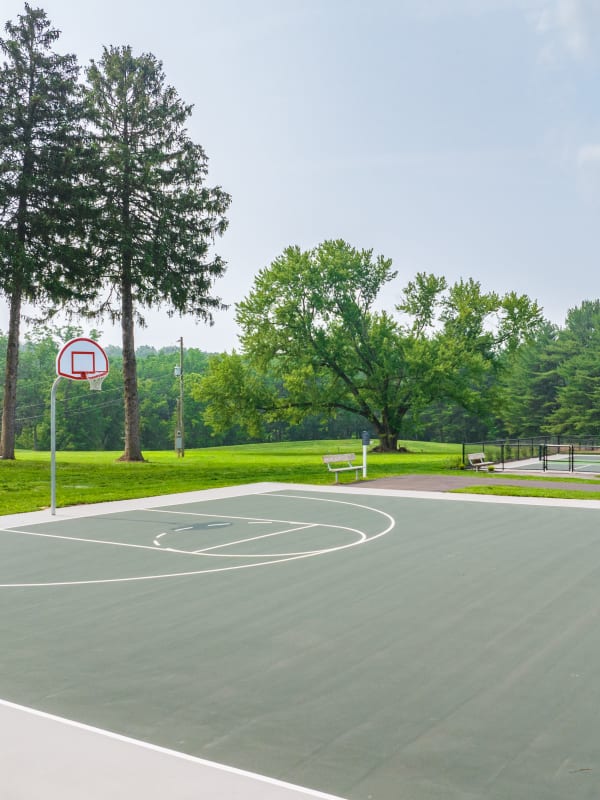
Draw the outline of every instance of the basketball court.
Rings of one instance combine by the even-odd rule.
[[[1,773],[6,797],[84,798],[232,798],[280,800],[315,797],[390,800],[437,798],[596,798],[600,766],[597,749],[600,659],[598,637],[600,560],[599,503],[398,492],[350,487],[316,487],[263,484],[163,497],[2,517],[0,576],[2,647],[0,654]]]

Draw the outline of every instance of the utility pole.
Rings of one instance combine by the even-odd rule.
[[[184,457],[185,453],[184,444],[184,434],[183,385],[184,374],[183,371],[183,336],[178,339],[180,346],[180,359],[179,364],[174,367],[174,375],[179,378],[179,396],[177,406],[177,428],[175,436],[175,448],[179,457]]]

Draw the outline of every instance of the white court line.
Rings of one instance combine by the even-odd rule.
[[[61,507],[56,509],[56,514],[52,515],[49,509],[5,515],[0,515],[3,524],[6,528],[44,523],[59,524],[66,520],[81,519],[122,512],[154,509],[160,507],[227,499],[243,498],[263,494],[283,486],[290,489],[290,485],[268,482],[244,484],[212,489],[206,489],[174,494],[150,496],[124,500],[115,500]]]
[[[325,528],[331,528],[335,530],[346,530],[364,537],[364,540],[376,537],[370,537],[358,529],[347,526],[337,524],[320,522],[312,523],[308,523],[304,521],[271,519],[266,519],[251,517],[228,515],[215,513],[209,514],[199,512],[181,511],[173,511],[172,513],[189,515],[194,516],[239,520],[244,521],[248,521],[248,524],[260,524],[264,523],[273,524],[288,524],[296,526],[300,529],[307,527],[315,526]],[[344,501],[331,500],[330,502],[359,507],[381,514],[396,523],[390,515],[378,510],[365,505],[361,505]],[[295,529],[291,529],[288,531],[280,531],[242,540],[240,542],[280,535],[284,533],[290,532]],[[169,511],[162,509],[143,509],[160,513],[169,513]],[[197,551],[177,551],[179,552],[202,553],[207,551],[199,550]],[[215,547],[222,547],[229,546],[225,542]],[[310,499],[321,500],[321,498],[308,498]],[[392,528],[388,528],[384,533],[386,533]],[[281,495],[268,495],[278,497]],[[211,547],[207,550],[216,549]],[[289,497],[298,498],[290,495]]]
[[[148,550],[155,552],[167,552],[167,548],[108,540],[101,540],[72,536],[31,531],[9,528],[0,528],[0,532],[2,532],[32,536],[93,544],[108,545],[120,547]],[[235,517],[226,515],[212,514],[204,514],[189,512],[172,512],[177,514],[187,513],[195,516],[212,517],[218,516],[218,517],[243,520],[256,519],[263,523],[261,518]],[[270,522],[276,522],[282,524],[304,525],[307,523],[287,520],[270,520]],[[194,551],[171,549],[171,552],[179,552],[185,554],[194,555]],[[323,527],[341,528],[342,526],[323,524]],[[173,532],[166,531],[158,535],[155,540],[165,535]],[[190,528],[181,528],[177,530],[193,529],[191,525]],[[153,511],[156,509],[143,509]]]
[[[26,533],[22,530],[12,530],[10,526],[50,523],[59,523],[66,520],[82,519],[129,511],[151,510],[163,513],[189,513],[163,507],[262,495],[278,497],[290,492],[298,492],[290,498],[298,500],[321,500],[333,501],[320,495],[353,498],[391,498],[431,502],[470,503],[573,509],[583,509],[594,512],[600,510],[600,500],[572,500],[552,498],[482,495],[370,487],[366,484],[359,486],[330,486],[268,482],[264,482],[175,494],[58,508],[55,516],[51,516],[48,510],[7,515],[2,518],[7,532]],[[311,557],[356,546],[359,542],[335,548],[330,548],[288,558],[234,566],[191,571],[93,580],[0,584],[0,588],[29,588],[119,583],[186,577],[272,565]],[[391,530],[392,526],[368,539],[375,539]],[[148,547],[155,552],[169,552],[162,548]],[[255,523],[272,524],[273,520],[265,519]],[[385,513],[368,506],[361,506],[377,513]],[[338,500],[336,502],[354,505],[351,501]],[[55,536],[60,539],[71,537]]]
[[[252,554],[240,553],[234,554],[212,553],[207,551],[230,546],[228,543],[193,552],[200,553],[207,556],[221,558],[284,558],[290,556],[298,556],[312,554],[317,555],[328,551],[319,550],[277,553],[268,553]],[[305,526],[304,528],[295,528],[261,536],[241,540],[230,544],[237,544],[256,540],[266,538],[270,536],[277,536],[298,530],[302,530],[313,527],[323,527],[318,523],[314,523]],[[343,526],[332,526],[337,530],[342,530],[357,534],[360,539],[352,544],[360,544],[367,541],[367,536],[364,532],[351,528]],[[332,548],[332,550],[340,549],[342,548]]]
[[[600,500],[485,495],[447,492],[380,488],[371,486],[369,480],[357,486],[333,485],[319,485],[266,481],[172,494],[151,496],[124,500],[117,500],[61,507],[57,508],[55,515],[51,515],[49,509],[5,515],[0,515],[0,519],[6,528],[44,523],[59,524],[66,520],[82,519],[128,511],[155,510],[160,507],[260,496],[280,492],[290,492],[324,494],[340,496],[393,498],[458,503],[473,503],[540,506],[570,509],[585,509],[595,511],[600,509]]]
[[[0,528],[0,533],[13,533],[13,534],[55,539],[93,544],[108,545],[112,546],[148,550],[154,552],[165,552],[164,548],[157,547],[149,545],[144,545],[106,540],[100,540],[78,537],[61,535],[7,528]],[[187,553],[190,551],[183,551],[182,552]],[[159,534],[160,537],[165,534]]]
[[[386,512],[369,506],[348,501],[335,500],[324,498],[315,498],[309,497],[318,502],[325,502],[334,503],[342,505],[349,505],[358,508],[362,508],[369,511],[377,513],[387,518],[389,522],[388,528],[377,534],[367,537],[367,542],[378,538],[386,534],[395,527],[396,519]],[[270,494],[270,496],[278,498],[278,497],[290,499],[298,499],[297,495],[289,495],[281,493]],[[302,499],[307,499],[306,497]]]
[[[213,550],[220,549],[232,546],[262,539],[281,535],[296,531],[303,530],[313,527],[317,527],[317,523],[309,523],[302,526],[299,526],[262,535],[247,538],[225,543],[194,551],[195,554],[206,553]]]
[[[187,511],[180,511],[173,509],[151,508],[143,508],[142,510],[154,513],[183,515],[197,517],[228,519],[252,522],[256,524],[266,523],[295,524],[300,525],[305,524],[305,521],[281,519],[265,518],[245,516],[215,513],[210,513]],[[272,496],[267,491],[267,496]]]
[[[118,798],[132,798],[132,792],[149,800],[203,797],[219,800],[244,797],[249,800],[293,800],[301,797],[325,800],[343,800],[343,798],[163,747],[8,701],[0,699],[0,708],[11,714],[11,745],[13,760],[3,775],[3,784],[9,779],[9,785],[17,787],[20,797],[59,797],[63,800],[79,800],[83,794],[96,798],[114,796],[103,791],[103,770],[110,772],[112,792],[115,788],[115,775],[124,793],[118,792]],[[85,791],[78,779],[70,784],[70,778],[78,766],[92,785]],[[15,735],[18,730],[23,745],[15,752]],[[78,765],[72,763],[72,751],[77,751]],[[61,785],[57,787],[52,779],[60,776]],[[14,763],[15,754],[19,762]]]
[[[331,528],[335,530],[349,530],[361,537],[356,541],[343,545],[304,552],[299,554],[279,554],[272,556],[261,554],[257,556],[268,560],[231,566],[181,572],[131,576],[126,577],[63,581],[41,582],[6,583],[0,584],[0,588],[29,588],[107,584],[186,577],[267,566],[318,556],[351,548],[370,540],[364,532],[344,526],[325,523],[314,523],[320,527]],[[167,548],[106,541],[11,529],[2,529],[10,533],[38,536],[88,543],[105,544],[131,547],[159,552],[195,556],[202,558],[204,554]],[[225,519],[239,519],[247,521],[255,518],[214,514],[203,514],[192,512],[171,512],[193,516],[212,517],[219,516]],[[391,522],[384,531],[369,538],[377,538],[392,529],[396,523],[390,515],[368,506],[359,506],[387,517]],[[284,523],[302,526],[312,523],[294,521],[274,520],[280,524]],[[227,557],[229,556],[208,553],[206,557]],[[333,500],[329,502],[339,502],[344,505],[357,505],[349,502]],[[164,509],[150,509],[165,513],[170,512]],[[273,519],[265,520],[258,518],[260,522],[266,521],[273,523]],[[304,499],[314,499],[306,495]]]
[[[200,575],[207,575],[273,565],[317,556],[345,549],[361,544],[361,542],[354,542],[347,545],[304,553],[300,555],[254,563],[240,565],[179,572],[132,576],[117,578],[45,582],[36,582],[0,584],[0,588],[30,588],[111,584],[188,577]],[[164,548],[157,548],[157,550],[167,553],[171,552],[192,556],[193,553],[186,551],[180,551]]]
[[[269,494],[288,491],[309,492],[347,496],[390,498],[458,503],[474,503],[525,506],[549,507],[568,509],[584,509],[598,512],[600,508],[600,500],[588,499],[571,499],[500,495],[491,495],[460,493],[444,491],[435,491],[395,489],[368,487],[368,482],[363,486],[330,486],[299,484],[278,484],[264,491]],[[311,495],[305,495],[305,498],[313,499]],[[575,483],[572,488],[577,489]]]

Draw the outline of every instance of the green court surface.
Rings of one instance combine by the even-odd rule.
[[[285,487],[280,485],[200,492],[194,497],[119,503],[92,516],[93,509],[7,518],[0,534],[0,729],[0,772],[16,798],[36,796],[26,791],[44,755],[59,738],[49,725],[68,726],[67,765],[46,787],[44,798],[140,797],[258,799],[333,795],[351,800],[581,800],[600,796],[599,720],[600,694],[600,506],[592,501],[584,508],[564,502],[530,504],[505,498],[496,501],[336,488]],[[139,765],[131,746],[155,764],[170,754],[181,777],[179,794],[174,778],[164,790],[151,765]],[[119,788],[94,790],[116,777],[93,735],[107,738],[118,764]],[[218,782],[220,766],[241,785],[234,789]],[[183,778],[184,771],[197,763],[209,771]],[[154,787],[139,791],[142,773]]]
[[[568,472],[569,474],[578,473],[600,473],[600,463],[584,461],[578,462],[576,461],[572,470],[567,460],[549,460],[547,464],[546,470],[552,472]],[[542,462],[538,461],[532,462],[519,466],[519,470],[545,471]],[[513,465],[509,465],[513,468]]]
[[[553,456],[548,457],[545,464],[546,470],[544,470],[544,462],[541,458],[531,459],[519,463],[517,469],[522,470],[561,472],[569,472],[571,475],[573,472],[590,473],[600,473],[600,456],[593,454],[587,456],[583,455],[576,455],[572,461],[567,455]],[[517,466],[513,463],[506,465],[513,469]]]

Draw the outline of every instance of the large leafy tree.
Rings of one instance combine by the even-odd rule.
[[[7,299],[10,307],[5,372],[0,457],[14,459],[15,421],[20,326],[24,301],[34,302],[39,307],[84,298],[94,287],[82,277],[89,274],[84,252],[85,224],[91,212],[85,182],[80,180],[84,150],[82,106],[78,82],[78,68],[74,55],[60,55],[53,49],[60,32],[52,28],[44,11],[25,4],[25,13],[5,26],[6,35],[0,39],[0,49],[5,59],[0,68],[0,291]]]
[[[250,294],[236,307],[244,353],[215,357],[199,392],[208,406],[205,418],[214,429],[221,430],[238,423],[255,433],[263,422],[282,417],[293,422],[317,411],[335,414],[339,409],[360,415],[368,421],[378,436],[381,449],[394,451],[406,413],[417,413],[434,401],[446,398],[467,408],[477,409],[498,354],[514,347],[538,325],[541,310],[527,298],[483,292],[475,281],[461,281],[449,288],[443,278],[421,274],[408,284],[397,310],[403,314],[401,321],[388,312],[374,310],[375,299],[396,276],[390,260],[339,241],[327,241],[308,253],[292,246],[258,275]]]
[[[210,294],[214,281],[223,274],[225,266],[220,257],[211,254],[210,249],[215,237],[226,229],[225,213],[231,198],[220,188],[206,186],[207,158],[201,146],[192,142],[185,126],[192,110],[166,82],[161,63],[151,54],[133,55],[130,47],[104,48],[102,58],[88,69],[88,100],[97,146],[96,176],[101,218],[95,234],[95,244],[107,294],[98,312],[121,321],[125,396],[125,446],[122,460],[142,460],[134,333],[135,323],[144,324],[143,311],[161,303],[173,312],[191,314],[210,323],[214,310],[222,307],[220,300]]]

